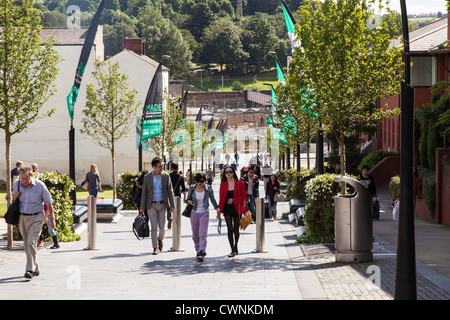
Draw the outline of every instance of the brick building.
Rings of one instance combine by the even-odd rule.
[[[412,66],[411,69],[411,85],[415,88],[414,102],[415,108],[419,108],[430,102],[431,96],[430,87],[438,81],[449,81],[450,57],[450,50],[447,48],[443,50],[440,47],[450,40],[450,31],[448,28],[448,21],[450,18],[448,16],[411,31],[409,35],[410,41],[410,50]],[[377,129],[376,149],[399,152],[400,150],[400,121],[398,116],[391,116],[382,120]],[[386,103],[388,109],[394,109],[400,106],[400,95],[378,100],[378,105],[383,108]],[[403,47],[402,38],[393,40],[393,45],[400,48]]]

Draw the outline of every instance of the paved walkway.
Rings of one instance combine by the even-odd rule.
[[[375,234],[374,262],[352,264],[336,263],[332,246],[322,244],[312,245],[300,245],[294,242],[296,237],[294,226],[283,220],[265,223],[265,248],[268,253],[252,253],[256,246],[256,225],[250,225],[247,230],[242,232],[239,244],[239,256],[228,258],[229,248],[224,221],[222,234],[218,234],[214,210],[210,213],[207,254],[203,264],[196,261],[191,235],[189,219],[182,217],[182,234],[181,247],[186,250],[182,252],[169,252],[172,242],[172,229],[166,232],[163,252],[156,256],[151,255],[151,240],[138,241],[130,229],[137,211],[122,211],[123,216],[117,223],[97,223],[97,250],[87,250],[87,235],[83,232],[81,241],[62,244],[59,250],[39,249],[41,275],[28,282],[24,277],[25,255],[18,241],[13,250],[5,250],[6,241],[0,240],[0,299],[9,299],[119,299],[208,300],[308,300],[317,299],[342,300],[349,299],[392,300],[395,275],[395,245]],[[417,266],[418,299],[429,300],[450,299],[450,279],[418,260]],[[388,212],[382,212],[382,219],[374,222],[374,233],[378,225],[393,226]],[[288,203],[279,204],[278,214],[288,211]],[[218,181],[213,186],[218,195]],[[448,242],[448,238],[440,238],[441,243]],[[0,235],[3,231],[4,225],[0,225]]]

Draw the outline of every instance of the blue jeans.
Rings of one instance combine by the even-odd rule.
[[[248,210],[251,212],[253,221],[256,221],[256,203],[255,196],[252,194],[247,194],[247,198]]]
[[[271,203],[272,202],[270,196],[268,196],[267,199],[268,199],[269,207],[269,214],[270,218],[276,217],[274,218],[276,218],[277,213],[277,209],[276,208],[277,202]]]

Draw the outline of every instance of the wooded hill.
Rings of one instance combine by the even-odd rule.
[[[174,78],[184,78],[188,76],[193,64],[207,69],[210,64],[217,64],[220,70],[226,70],[227,75],[255,73],[274,67],[274,59],[266,56],[269,51],[275,51],[282,62],[290,52],[290,47],[283,16],[280,0],[242,0],[242,16],[236,14],[237,0],[107,0],[101,18],[104,31],[105,56],[111,56],[121,51],[124,36],[129,38],[140,37],[145,41],[145,54],[158,61],[165,53],[171,56],[170,69]],[[101,0],[37,0],[35,6],[41,13],[41,22],[44,27],[66,27],[68,14],[66,12],[69,5],[79,6],[81,13],[81,26],[88,26]],[[287,3],[294,13],[302,3],[303,0],[288,0]]]

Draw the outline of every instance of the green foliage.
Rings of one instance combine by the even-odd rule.
[[[419,175],[423,181],[423,194],[422,196],[430,212],[432,218],[434,219],[436,204],[436,174],[434,171],[424,168],[419,167],[418,170]]]
[[[80,236],[72,231],[73,219],[72,201],[70,197],[70,191],[74,189],[75,185],[72,179],[68,175],[59,173],[58,171],[51,171],[34,175],[34,177],[44,182],[52,196],[52,203],[54,210],[54,214],[56,225],[55,231],[56,231],[59,241],[63,242],[76,241],[80,240]],[[20,232],[18,226],[14,226],[14,237],[16,240],[21,238]],[[45,241],[52,240],[48,232],[46,223],[44,226],[44,237]]]
[[[229,68],[240,66],[239,61],[246,60],[249,56],[249,54],[243,50],[243,46],[241,40],[241,30],[238,25],[228,18],[222,18],[212,22],[204,31],[202,36],[203,48],[202,52],[200,56],[203,63],[218,63],[222,69],[225,64]]]
[[[296,35],[303,45],[295,49],[287,81],[292,99],[304,100],[306,108],[317,113],[326,130],[333,131],[339,144],[341,169],[346,169],[345,148],[345,136],[352,134],[358,123],[363,122],[375,124],[381,117],[391,114],[397,114],[399,110],[389,111],[379,108],[374,108],[370,105],[378,99],[396,95],[400,90],[402,62],[400,49],[391,48],[389,31],[395,24],[387,24],[394,18],[387,14],[376,29],[369,29],[366,22],[372,13],[368,5],[379,1],[352,0],[346,1],[325,0],[320,2],[306,0],[304,5],[300,8],[296,28]],[[309,95],[311,99],[304,99],[305,95]]]
[[[4,132],[6,180],[8,199],[11,199],[11,179],[9,172],[11,165],[11,146],[12,136],[22,132],[27,129],[28,125],[39,119],[51,115],[56,109],[43,110],[44,105],[55,91],[54,81],[58,72],[57,65],[61,58],[53,48],[53,39],[43,41],[40,37],[41,29],[39,11],[33,7],[34,0],[24,0],[19,3],[11,0],[2,0],[0,8],[0,25],[2,29],[0,33],[0,89],[0,127]],[[12,228],[8,225],[8,246],[12,246]],[[10,200],[7,200],[9,206]]]
[[[336,175],[330,174],[323,174],[315,177],[308,181],[305,188],[306,192],[306,207],[304,219],[307,236],[299,237],[298,241],[306,242],[307,241],[334,242],[334,198],[338,193],[340,189],[339,183],[335,179]]]
[[[232,90],[235,91],[240,91],[244,90],[244,85],[240,82],[238,80],[234,80],[236,81],[233,81],[231,87],[232,85]]]
[[[286,191],[286,196],[287,200],[294,199],[306,199],[306,195],[305,188],[307,182],[311,179],[316,176],[316,172],[302,168],[299,173],[294,167],[290,169],[280,170],[277,173],[277,177],[280,181],[285,182],[288,184]]]
[[[398,176],[391,177],[391,179],[389,185],[390,197],[391,201],[393,201],[397,199],[397,195],[400,189],[400,176],[396,175]]]
[[[96,62],[96,70],[93,74],[97,82],[97,90],[92,83],[87,85],[87,96],[86,108],[83,109],[82,127],[81,132],[92,137],[95,143],[101,147],[109,150],[111,154],[112,166],[112,176],[113,198],[116,197],[115,151],[115,147],[121,138],[125,137],[135,123],[135,118],[129,115],[134,115],[137,109],[139,103],[134,100],[137,93],[136,89],[128,91],[128,75],[119,73],[119,64],[108,60],[103,63]]]
[[[419,144],[421,166],[431,170],[435,170],[435,149],[444,146],[444,136],[450,134],[450,114],[449,103],[450,93],[448,89],[450,89],[450,82],[438,82],[431,88],[433,95],[429,104],[417,110],[415,119],[422,120],[420,143]]]
[[[367,165],[370,168],[374,167],[377,164],[385,157],[398,156],[398,153],[390,151],[379,150],[375,152],[370,154],[363,158],[361,162],[358,167],[358,172],[361,172],[363,166]]]
[[[118,176],[117,193],[117,197],[122,200],[123,204],[123,210],[137,210],[137,205],[131,202],[132,193],[133,187],[135,180],[139,175],[140,173],[132,171],[126,171]]]

